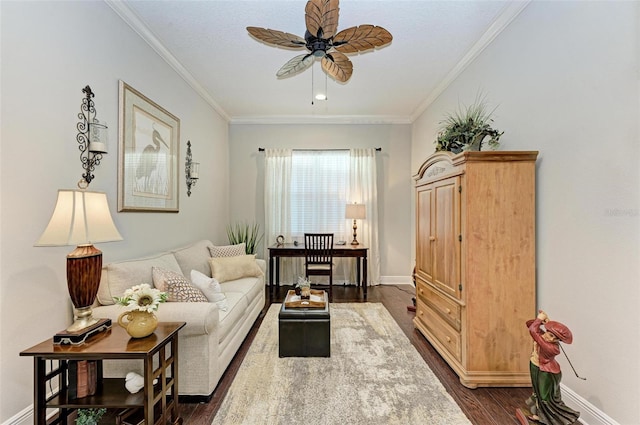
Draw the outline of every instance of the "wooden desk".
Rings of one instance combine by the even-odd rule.
[[[280,245],[275,244],[269,247],[269,291],[271,295],[275,295],[275,290],[280,284],[280,257],[304,257],[304,244],[298,244],[297,246],[292,243],[288,243]],[[368,249],[362,245],[333,245],[333,257],[351,257],[356,258],[356,274],[358,287],[362,281],[364,299],[367,295],[367,255]],[[361,279],[361,269],[362,271],[362,280]],[[274,278],[274,271],[275,273],[275,281]]]
[[[101,407],[122,409],[133,408],[144,408],[145,424],[182,424],[182,419],[179,415],[178,395],[178,331],[186,324],[183,322],[160,322],[154,334],[144,338],[136,339],[131,338],[122,327],[114,326],[109,330],[93,336],[82,345],[57,345],[50,339],[20,353],[21,356],[34,356],[34,425],[46,425],[46,409],[53,408],[58,409],[59,414],[55,423],[66,424],[71,411],[81,408],[97,408]],[[69,398],[67,383],[68,362],[72,360],[98,360],[97,389],[96,394],[81,398]],[[144,363],[144,389],[133,395],[126,390],[124,378],[102,378],[102,363],[103,359],[142,359]],[[58,391],[47,397],[48,382],[58,377]],[[46,360],[58,360],[58,368],[47,371]],[[159,417],[154,417],[154,405],[158,406]],[[155,370],[153,358],[157,355],[157,366]],[[158,383],[154,386],[152,381],[158,377]]]

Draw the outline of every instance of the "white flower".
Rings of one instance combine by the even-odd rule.
[[[132,307],[132,310],[151,312],[156,311],[161,303],[167,301],[167,294],[155,288],[151,288],[150,284],[140,284],[126,290],[124,293],[123,297],[114,297],[114,299],[117,303],[128,307]]]

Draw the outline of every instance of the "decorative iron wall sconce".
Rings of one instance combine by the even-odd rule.
[[[191,187],[195,185],[199,177],[199,163],[192,161],[191,143],[189,140],[187,143],[187,149],[185,165],[185,171],[187,190],[187,194],[190,198],[191,192]]]
[[[101,123],[96,117],[96,112],[94,103],[92,99],[95,96],[88,84],[82,91],[85,95],[82,101],[81,107],[81,111],[78,115],[79,121],[77,125],[78,132],[76,139],[79,144],[80,156],[82,166],[85,171],[77,185],[82,189],[86,189],[94,178],[93,172],[102,159],[102,155],[107,153],[108,133],[108,128],[105,122]]]

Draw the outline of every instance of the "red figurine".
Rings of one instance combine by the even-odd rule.
[[[571,344],[573,340],[572,334],[567,326],[559,322],[549,320],[547,315],[544,311],[540,310],[535,320],[529,320],[526,324],[533,339],[533,350],[531,355],[530,370],[532,384],[534,392],[526,401],[529,411],[525,413],[520,409],[516,409],[516,416],[522,425],[528,425],[532,422],[547,425],[571,425],[577,421],[580,413],[566,406],[561,398],[560,382],[562,377],[560,366],[555,358],[561,351],[560,342]],[[544,331],[540,327],[544,325]]]

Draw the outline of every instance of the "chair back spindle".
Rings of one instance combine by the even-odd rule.
[[[333,239],[334,235],[331,233],[305,233],[305,273],[307,278],[311,275],[321,275],[329,277],[329,297],[332,301],[332,282],[333,260]]]

